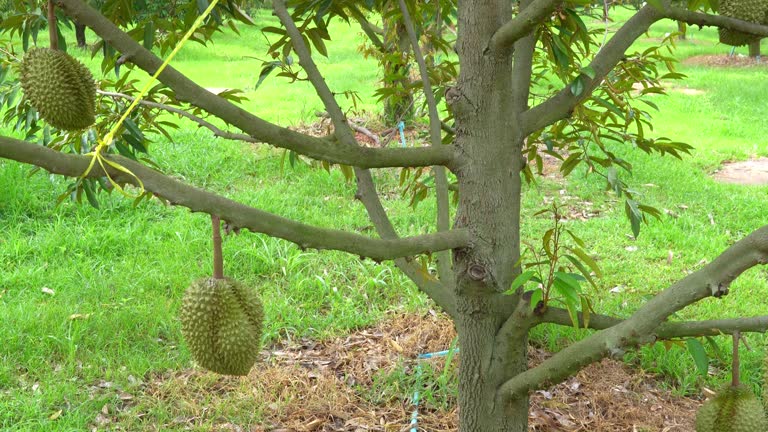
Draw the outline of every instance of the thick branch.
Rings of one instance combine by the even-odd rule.
[[[409,11],[404,0],[398,0],[404,22],[419,69],[424,92],[429,112],[430,136],[431,146],[436,147],[442,146],[442,124],[439,114],[437,104],[429,77],[429,73]],[[450,230],[450,206],[447,176],[444,167],[434,166],[433,170],[435,177],[437,208],[437,228],[439,232]],[[437,254],[437,264],[440,280],[447,286],[453,286],[455,276],[453,272],[450,251],[445,251]]]
[[[624,24],[600,51],[589,65],[595,73],[594,79],[586,80],[583,91],[578,95],[574,95],[571,91],[571,86],[567,86],[546,101],[526,112],[523,116],[524,128],[527,135],[565,118],[569,117],[576,106],[589,97],[594,90],[598,87],[605,77],[624,57],[626,50],[654,23],[663,18],[668,18],[688,23],[692,25],[721,27],[753,34],[759,36],[768,37],[768,26],[753,23],[719,15],[712,15],[669,6],[667,2],[662,11],[650,5],[645,6]]]
[[[732,334],[737,331],[746,332],[768,332],[768,315],[744,318],[698,321],[674,321],[662,323],[653,333],[654,340],[664,340],[694,337],[716,336],[727,334]],[[545,313],[539,317],[539,323],[551,323],[566,326],[574,325],[567,310],[549,307]],[[624,320],[609,316],[591,313],[588,328],[596,330],[603,330],[617,325],[624,322]],[[579,327],[584,327],[583,315],[578,313]]]
[[[335,132],[344,145],[356,145],[351,129],[341,109],[314,61],[299,31],[291,17],[283,0],[274,0],[273,5],[275,12],[285,27],[292,44],[299,57],[301,65],[306,72],[310,81],[316,90],[335,126]],[[369,170],[361,168],[354,168],[358,183],[358,197],[363,203],[371,220],[382,238],[395,241],[398,237],[379,198]],[[418,287],[428,295],[440,306],[449,313],[454,310],[454,301],[442,285],[432,279],[430,275],[423,274],[419,267],[406,258],[397,258],[395,263]]]
[[[335,163],[371,168],[388,167],[408,167],[438,165],[451,166],[453,152],[448,146],[409,148],[377,149],[355,146],[341,145],[329,139],[311,137],[268,122],[225,99],[210,92],[171,67],[167,67],[159,76],[159,80],[174,91],[178,99],[199,107],[241,130],[255,139],[282,148],[288,149],[315,159],[324,160]],[[162,60],[157,57],[84,2],[80,0],[58,0],[66,13],[78,22],[88,26],[130,61],[149,73],[153,73],[162,65]]]
[[[415,283],[420,290],[426,294],[449,315],[455,316],[456,310],[455,298],[452,291],[443,283],[422,270],[420,266],[409,258],[397,258],[395,263],[401,271]],[[393,239],[398,237],[396,232],[382,205],[369,170],[355,168],[358,186],[358,193],[357,197],[364,205],[371,220],[382,238]]]
[[[496,51],[512,48],[515,42],[527,35],[547,17],[552,14],[557,7],[564,2],[561,0],[535,0],[526,7],[516,16],[498,29],[491,39],[487,50]]]
[[[730,283],[744,271],[756,265],[768,263],[768,226],[764,226],[730,247],[711,263],[655,296],[628,319],[611,327],[596,333],[564,349],[542,363],[537,367],[524,372],[509,380],[499,388],[500,396],[508,400],[518,397],[534,389],[550,384],[560,382],[583,367],[608,355],[621,355],[626,348],[651,341],[656,330],[669,316],[691,304],[709,296],[719,296],[727,293]]]
[[[598,87],[608,73],[622,60],[627,49],[633,44],[636,39],[646,32],[651,25],[663,17],[661,13],[651,5],[645,5],[623,25],[597,54],[589,65],[595,73],[595,77],[591,80],[584,77],[584,90],[578,95],[574,95],[571,90],[571,85],[567,86],[546,101],[526,111],[522,116],[523,127],[526,136],[560,120],[569,117],[576,106],[591,95],[594,90]]]
[[[351,130],[348,125],[344,114],[313,59],[310,51],[305,42],[300,31],[293,20],[283,0],[273,0],[273,10],[283,24],[289,37],[292,45],[299,58],[299,64],[305,71],[309,80],[313,86],[326,109],[335,127],[335,133],[341,137],[341,144],[351,147],[358,147]]]
[[[112,160],[126,168],[142,181],[146,190],[174,204],[189,208],[193,211],[217,215],[235,227],[242,228],[291,241],[304,248],[328,249],[339,250],[378,260],[385,260],[467,246],[469,237],[467,230],[459,230],[394,240],[376,239],[348,232],[311,226],[256,209],[215,194],[183,183],[129,159],[118,156],[109,156]],[[36,144],[0,136],[0,157],[36,165],[53,173],[73,177],[80,176],[88,167],[92,157],[62,153]],[[110,168],[109,174],[117,183],[136,184],[136,178],[121,171]],[[105,176],[96,164],[89,177]]]
[[[377,28],[367,20],[365,16],[358,8],[353,6],[350,10],[352,17],[360,23],[361,28],[374,46],[381,52],[386,52],[386,47],[380,35],[384,33],[382,29]]]
[[[684,22],[691,25],[704,26],[711,26],[729,29],[751,34],[762,37],[768,37],[768,25],[762,25],[733,18],[721,15],[715,15],[691,11],[682,8],[674,7],[669,7],[664,11],[664,15],[668,18]]]

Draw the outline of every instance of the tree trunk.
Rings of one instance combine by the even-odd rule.
[[[496,391],[506,379],[524,370],[527,362],[527,340],[523,339],[515,341],[515,349],[511,352],[504,350],[497,352],[495,344],[499,323],[491,317],[480,318],[466,315],[463,320],[456,322],[459,336],[459,344],[461,348],[459,374],[459,412],[461,432],[528,432],[528,398],[517,399],[512,405],[503,403],[497,399]],[[491,304],[484,304],[483,309],[492,309]],[[480,301],[473,306],[482,306]],[[462,306],[471,307],[468,302]]]
[[[456,119],[456,146],[464,162],[456,172],[461,192],[455,223],[457,227],[471,227],[473,239],[473,247],[454,251],[454,267],[456,274],[457,317],[456,323],[461,351],[459,379],[459,412],[461,432],[527,432],[528,400],[523,399],[504,405],[497,398],[497,389],[508,379],[525,370],[527,365],[527,348],[526,329],[515,338],[499,341],[499,332],[519,299],[517,295],[507,296],[502,294],[510,285],[517,271],[516,266],[519,256],[519,223],[521,179],[520,175],[522,139],[514,121],[512,59],[512,50],[498,53],[483,53],[493,33],[513,14],[508,0],[485,0],[459,3],[459,35],[457,49],[462,65],[457,85],[446,96]]]
[[[81,48],[85,48],[87,46],[86,33],[86,27],[85,25],[77,24],[76,22],[75,26],[75,30],[77,43],[77,46]]]
[[[761,41],[762,40],[758,39],[748,44],[749,52],[749,57],[754,58],[760,57],[761,55]]]

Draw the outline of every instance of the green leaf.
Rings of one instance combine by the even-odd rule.
[[[565,255],[565,258],[569,260],[582,274],[589,284],[595,288],[597,288],[597,286],[590,274],[590,272],[584,264],[575,257],[571,255]]]
[[[532,270],[527,271],[523,272],[516,277],[512,283],[507,293],[512,294],[520,287],[527,283],[533,277],[536,275],[536,272]]]
[[[326,46],[321,35],[317,29],[309,29],[306,33],[313,45],[322,56],[328,57],[327,47]]]
[[[555,280],[560,280],[564,283],[575,293],[581,292],[581,287],[579,282],[575,274],[562,272],[554,272]]]
[[[590,66],[586,66],[580,69],[580,73],[584,74],[585,75],[591,79],[593,79],[596,77],[596,73],[592,67]]]
[[[579,96],[584,92],[585,86],[582,77],[582,75],[579,75],[571,84],[570,88],[573,95],[575,96]]]
[[[639,237],[640,228],[640,224],[643,220],[643,216],[638,206],[637,201],[631,199],[627,199],[625,205],[625,210],[628,217],[630,219],[632,231],[635,238]]]
[[[646,2],[656,9],[663,12],[665,9],[661,1],[662,0],[648,0],[648,2]]]
[[[94,191],[90,182],[86,180],[82,182],[82,186],[85,193],[88,201],[90,205],[99,210],[99,203],[97,199]]]
[[[154,45],[155,31],[154,22],[150,20],[146,23],[144,28],[143,43],[144,47],[148,50],[152,50],[153,43]]]
[[[543,290],[539,288],[532,291],[531,292],[530,304],[532,310],[536,308],[543,298]]]
[[[709,363],[709,359],[703,344],[697,339],[690,338],[686,340],[686,344],[689,352],[693,358],[698,370],[703,376],[707,376]]]
[[[568,312],[572,322],[573,326],[577,329],[579,328],[578,311],[578,301],[574,301],[571,299],[566,299],[566,308]]]
[[[587,296],[581,296],[581,310],[584,324],[584,328],[588,328],[590,323],[591,315],[591,308],[592,310],[591,302]]]
[[[566,230],[566,231],[573,240],[579,247],[584,248],[585,244],[583,240],[577,236],[571,230],[567,229]]]
[[[567,247],[572,252],[578,257],[580,261],[587,265],[594,272],[597,277],[602,277],[602,273],[599,267],[595,261],[583,250],[577,247],[571,248],[573,247]]]

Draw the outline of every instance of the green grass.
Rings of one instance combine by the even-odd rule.
[[[208,217],[153,201],[136,208],[118,195],[103,198],[100,210],[71,203],[54,204],[68,181],[41,174],[29,176],[29,167],[0,160],[0,380],[0,429],[18,431],[87,430],[105,404],[115,403],[120,393],[138,391],[137,383],[152,373],[192,366],[175,317],[182,291],[194,279],[211,273]],[[649,297],[712,258],[733,242],[766,222],[766,188],[717,184],[707,176],[724,160],[768,155],[765,120],[768,115],[768,68],[718,69],[681,65],[680,70],[689,76],[682,84],[705,92],[695,96],[676,92],[653,98],[662,109],[655,117],[656,134],[691,143],[697,150],[683,160],[652,157],[629,147],[614,149],[635,164],[629,183],[643,192],[643,201],[679,214],[645,226],[637,242],[629,238],[630,229],[619,201],[604,192],[602,182],[576,171],[564,186],[544,180],[524,190],[523,236],[536,240],[548,226],[548,220],[531,216],[552,196],[566,206],[586,200],[603,209],[602,217],[571,223],[598,258],[605,275],[594,295],[597,311],[625,316]],[[259,288],[265,302],[267,318],[266,343],[286,338],[325,338],[376,322],[390,310],[421,311],[430,305],[390,264],[377,264],[336,252],[304,252],[285,242],[246,232],[225,238],[226,271],[230,276]],[[371,230],[362,207],[353,197],[355,188],[338,172],[329,173],[302,165],[281,171],[282,152],[215,139],[189,125],[175,134],[175,144],[159,142],[150,150],[163,169],[186,181],[280,215],[324,226],[363,232]],[[245,106],[265,118],[287,124],[311,121],[322,106],[306,83],[289,84],[272,76],[261,87],[254,89],[261,63],[266,42],[258,30],[245,29],[242,41],[228,33],[218,36],[210,50],[190,44],[174,65],[208,87],[241,87],[251,99]],[[339,23],[329,59],[320,59],[333,91],[359,91],[365,110],[376,111],[371,89],[377,75],[375,61],[359,59],[357,31]],[[734,284],[732,294],[720,300],[709,299],[680,313],[680,319],[706,319],[766,314],[766,270],[753,268]],[[671,377],[667,382],[680,393],[695,393],[703,382],[685,349],[653,346],[628,357],[641,368]],[[433,230],[434,204],[428,200],[413,211],[400,197],[394,172],[379,173],[387,207],[403,235]],[[679,43],[679,57],[727,52],[729,48],[716,44],[716,31],[691,31],[689,41]],[[533,339],[555,350],[582,333],[567,328],[539,327]],[[744,374],[756,384],[762,355],[762,337],[750,336],[752,351],[744,353]],[[408,388],[411,378],[397,371],[376,381],[384,397],[395,397],[392,389]],[[147,424],[172,424],[177,407],[170,402],[158,401]],[[648,34],[652,41],[675,29],[674,23],[659,23]],[[712,362],[722,372],[706,381],[709,385],[723,378],[728,365]],[[274,18],[263,15],[260,23],[274,23]],[[651,41],[642,39],[637,47],[645,48]],[[675,254],[671,264],[666,263],[669,250]],[[620,285],[620,295],[608,292]],[[227,74],[220,73],[225,61]]]

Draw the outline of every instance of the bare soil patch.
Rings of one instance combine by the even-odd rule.
[[[701,55],[688,58],[683,61],[683,64],[692,65],[697,65],[713,67],[768,67],[768,61],[764,58],[761,60],[742,55],[718,54],[720,55]]]
[[[714,178],[719,181],[725,183],[729,183],[749,185],[768,185],[768,158],[763,157],[746,161],[724,162],[723,167],[714,173]]]
[[[430,361],[436,370],[444,367],[444,359],[416,360],[418,354],[448,349],[455,335],[452,324],[443,315],[433,314],[396,316],[372,328],[361,330],[344,337],[324,342],[305,340],[273,347],[264,354],[263,362],[244,378],[223,377],[200,370],[174,371],[147,377],[140,394],[135,397],[136,405],[114,418],[113,430],[120,430],[126,416],[133,419],[152,418],[152,407],[163,406],[174,420],[166,424],[151,423],[153,430],[199,427],[212,421],[216,425],[212,430],[285,432],[292,431],[356,432],[367,431],[409,431],[413,407],[410,400],[414,388],[398,388],[400,395],[373,404],[365,389],[369,389],[377,373],[405,367],[406,373],[412,374],[417,361]],[[692,432],[694,413],[699,404],[696,400],[676,397],[660,389],[656,378],[631,369],[622,363],[605,360],[586,369],[564,383],[533,395],[530,416],[530,431],[605,432],[645,431]],[[453,403],[450,408],[438,408],[424,401],[420,407],[418,422],[419,430],[436,432],[457,430],[457,411]],[[237,416],[221,415],[228,410],[246,411],[245,418],[261,417],[257,425],[236,421]],[[550,355],[541,349],[530,348],[531,364],[537,364]]]

